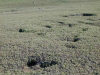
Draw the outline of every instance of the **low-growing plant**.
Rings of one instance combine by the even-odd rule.
[[[19,29],[19,32],[26,32],[26,30],[24,29]]]
[[[40,58],[37,56],[29,56],[28,59],[27,66],[30,67],[37,65],[39,62],[40,64]]]
[[[53,60],[50,62],[51,61],[43,62],[39,65],[41,66],[39,67],[44,68],[52,66],[58,64],[58,62]]]
[[[68,24],[69,27],[71,27],[75,25],[76,24]]]
[[[67,15],[63,15],[63,17],[69,17]]]
[[[89,29],[87,28],[83,28],[82,31],[87,31]]]
[[[40,66],[41,68],[45,68],[50,66],[50,62],[41,62]]]
[[[74,36],[73,42],[76,42],[80,40],[81,39],[77,36]]]
[[[96,16],[96,14],[88,13],[83,13],[82,16]]]
[[[44,27],[48,28],[52,28],[52,26],[48,25]]]
[[[65,23],[63,22],[57,22],[60,24],[65,25]]]
[[[31,68],[36,65],[38,65],[42,68],[44,68],[52,66],[58,64],[58,62],[53,60],[49,61],[50,60],[46,61],[44,60],[45,58],[41,56],[42,57],[36,56],[29,56],[28,59],[27,66]]]

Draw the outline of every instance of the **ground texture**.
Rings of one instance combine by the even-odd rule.
[[[0,75],[100,75],[100,1],[98,0],[8,0],[0,0]]]

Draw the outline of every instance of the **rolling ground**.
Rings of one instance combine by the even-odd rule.
[[[0,0],[0,75],[100,75],[100,1],[98,0]]]

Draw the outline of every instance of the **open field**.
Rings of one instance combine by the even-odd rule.
[[[100,0],[0,0],[0,75],[100,75]]]

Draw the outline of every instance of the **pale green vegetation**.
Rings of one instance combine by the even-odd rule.
[[[0,0],[0,75],[100,75],[100,0]]]

